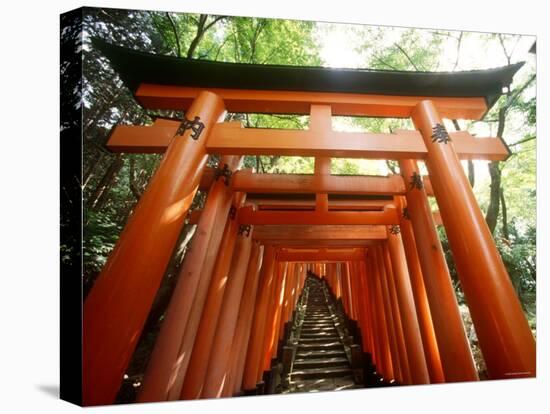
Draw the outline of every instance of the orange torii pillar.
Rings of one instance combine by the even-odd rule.
[[[220,397],[223,390],[224,383],[227,379],[227,368],[232,357],[231,348],[237,324],[239,311],[247,276],[254,276],[255,270],[255,263],[258,259],[256,250],[256,257],[252,257],[252,239],[253,227],[247,232],[242,232],[236,243],[235,252],[232,259],[231,268],[228,274],[226,286],[217,324],[215,327],[210,354],[201,392],[200,397],[207,398]],[[246,271],[252,266],[252,272]]]
[[[342,275],[344,280],[348,309],[348,314],[350,318],[355,320],[356,316],[355,309],[353,304],[353,300],[351,284],[351,278],[349,262],[344,262],[342,268],[343,268]]]
[[[191,120],[199,118],[203,125],[202,129],[195,127],[172,139],[159,166],[129,219],[107,262],[85,302],[83,312],[83,405],[109,404],[114,401],[123,377],[140,335],[196,191],[208,157],[205,148],[205,143],[212,127],[224,112],[223,101],[215,94],[205,91],[200,93],[185,115]]]
[[[263,251],[264,247],[255,242],[253,246],[247,272],[245,285],[243,289],[243,295],[239,309],[237,325],[231,348],[232,361],[228,368],[227,374],[230,378],[224,384],[223,396],[229,396],[239,393],[241,389],[242,379],[250,334],[255,310],[254,305],[256,301],[260,276],[260,271],[262,264]]]
[[[407,214],[410,218],[413,230],[424,283],[430,309],[439,352],[446,382],[467,381],[473,381],[478,379],[477,373],[468,341],[441,243],[439,238],[426,192],[424,188],[416,161],[412,160],[402,160],[399,165],[402,174],[408,185],[408,190],[406,195],[407,205]]]
[[[170,388],[168,394],[168,400],[180,399],[181,389],[189,366],[190,360],[197,335],[206,307],[206,303],[212,282],[216,277],[216,273],[220,271],[222,265],[225,260],[220,248],[212,259],[212,263],[205,267],[201,273],[201,280],[203,276],[209,282],[204,292],[200,292],[196,295],[191,313],[178,350],[178,363],[170,379]],[[220,246],[227,244],[232,244],[231,240],[235,237],[236,220],[230,215],[225,224]],[[237,193],[233,195],[233,206],[236,210],[241,206],[245,196],[241,193]]]
[[[411,283],[423,345],[431,383],[441,383],[445,382],[439,351],[433,325],[428,301],[424,284],[411,223],[407,218],[402,218],[400,225],[402,237]]]
[[[295,302],[294,306],[296,307],[298,299],[301,294],[303,290],[306,278],[307,273],[306,269],[305,264],[301,263],[301,269],[300,278],[299,280],[297,294],[295,298]]]
[[[373,303],[376,310],[375,316],[377,319],[376,323],[377,331],[377,337],[379,340],[379,353],[377,363],[379,370],[387,381],[395,378],[394,370],[393,366],[388,328],[390,323],[389,317],[386,313],[384,308],[381,282],[381,278],[377,275],[376,271],[373,273],[371,289],[373,293]]]
[[[204,378],[215,332],[226,286],[235,246],[239,231],[239,225],[237,220],[230,220],[226,225],[220,250],[216,259],[216,264],[212,276],[206,300],[191,352],[187,352],[184,357],[188,364],[182,364],[181,372],[184,380],[180,394],[180,399],[194,399],[200,397]],[[234,197],[237,207],[242,206],[246,193],[235,193]],[[238,247],[242,250],[246,244],[241,237]]]
[[[396,324],[400,320],[399,316],[392,307],[389,288],[388,278],[385,271],[383,262],[379,256],[380,246],[375,246],[371,249],[371,259],[374,264],[374,271],[372,277],[377,278],[381,286],[382,302],[387,321],[387,326],[388,336],[395,379],[400,383],[410,383],[410,377],[408,374],[407,354],[403,352],[405,348],[399,346],[398,330],[401,327]]]
[[[380,338],[381,336],[378,324],[379,310],[376,305],[375,295],[374,297],[375,285],[374,281],[375,263],[370,258],[367,262],[367,277],[365,280],[367,288],[367,301],[369,308],[370,322],[373,334],[372,337],[373,344],[372,349],[372,358],[374,363],[377,364],[378,371],[381,372],[380,366],[381,352]]]
[[[279,319],[281,314],[281,310],[286,281],[288,266],[288,262],[278,262],[278,268],[277,279],[271,302],[271,308],[268,314],[266,331],[265,332],[263,348],[263,362],[258,373],[258,378],[262,378],[263,372],[270,369],[271,365],[271,361],[276,344],[278,336]]]
[[[352,296],[352,301],[353,307],[355,311],[355,318],[360,326],[361,323],[361,311],[359,303],[361,301],[359,300],[361,293],[358,286],[358,270],[356,261],[349,261],[350,277],[350,284]]]
[[[288,263],[287,275],[286,280],[283,296],[282,304],[281,309],[281,314],[279,319],[278,332],[278,340],[283,340],[284,334],[284,325],[288,320],[291,309],[292,292],[295,284],[295,271],[296,263]],[[275,342],[274,353],[276,355],[278,347],[278,342]]]
[[[338,263],[337,270],[337,274],[340,282],[342,297],[342,302],[345,313],[349,316],[350,316],[350,312],[348,303],[347,292],[347,288],[346,281],[344,275],[343,268],[345,264],[344,262],[340,262],[342,263]]]
[[[371,328],[369,320],[369,312],[367,306],[367,289],[365,284],[366,270],[366,259],[361,261],[357,262],[357,275],[356,275],[358,287],[360,293],[359,300],[359,304],[361,311],[362,316],[361,321],[361,329],[362,349],[369,352],[370,346]]]
[[[328,271],[330,275],[330,279],[331,287],[333,293],[336,299],[339,299],[341,295],[338,289],[338,284],[337,267],[337,263],[331,263],[329,266]]]
[[[367,284],[366,279],[368,276],[367,271],[368,263],[367,265],[368,259],[360,262],[360,273],[359,277],[361,289],[363,293],[362,298],[362,302],[364,307],[365,319],[365,335],[363,338],[364,342],[363,347],[364,350],[373,354],[373,341],[372,337],[373,335],[371,313],[369,305],[369,297]]]
[[[343,300],[342,299],[342,290],[341,275],[339,269],[341,265],[341,263],[337,263],[335,266],[334,270],[335,288],[334,292],[337,299]]]
[[[401,312],[398,301],[395,284],[395,279],[387,246],[383,245],[378,251],[383,274],[387,279],[391,303],[392,311],[396,321],[396,337],[398,346],[401,370],[404,378],[404,382],[409,384],[412,383],[409,364],[408,354],[403,327]]]
[[[359,307],[358,302],[358,296],[360,293],[357,284],[357,276],[356,271],[355,262],[351,261],[348,264],[349,274],[349,278],[351,297],[351,302],[355,313],[354,318],[357,322],[360,327],[361,321],[361,316]]]
[[[247,393],[255,392],[258,381],[258,373],[260,365],[262,361],[262,347],[270,299],[273,289],[276,263],[275,259],[276,255],[276,249],[270,245],[264,249],[264,255],[257,297],[254,308],[254,318],[247,351],[242,387],[243,391]]]
[[[285,299],[281,321],[279,340],[284,338],[284,325],[290,321],[294,307],[294,300],[297,289],[297,284],[299,277],[299,263],[290,263],[291,270],[289,274],[288,290],[285,294]]]
[[[232,200],[232,192],[230,187],[221,180],[216,180],[211,186],[190,248],[187,253],[178,277],[178,281],[173,293],[143,379],[143,384],[137,399],[138,402],[152,402],[178,398],[183,378],[180,374],[182,355],[180,351],[184,340],[188,323],[191,319],[191,325],[196,326],[201,316],[208,290],[212,273],[220,245]],[[217,168],[227,165],[230,171],[234,171],[239,165],[241,157],[223,156]]]
[[[430,381],[426,361],[424,355],[423,345],[420,332],[408,269],[401,239],[399,226],[395,225],[387,228],[387,235],[388,239],[387,243],[392,265],[394,280],[401,317],[404,335],[406,343],[408,360],[412,384],[428,384]]]
[[[413,122],[422,135],[428,152],[426,162],[443,221],[466,299],[468,303],[482,352],[491,378],[505,378],[532,377],[536,375],[536,346],[534,338],[515,291],[469,183],[435,106],[431,101],[422,101],[412,112]]]

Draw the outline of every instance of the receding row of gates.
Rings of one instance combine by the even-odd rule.
[[[165,154],[84,305],[84,403],[105,404],[113,402],[185,220],[198,225],[152,354],[138,400],[149,401],[230,396],[254,389],[277,352],[277,343],[302,290],[307,270],[323,277],[335,297],[341,299],[347,316],[356,321],[361,331],[362,351],[371,355],[382,377],[406,384],[419,384],[478,380],[478,376],[435,225],[444,225],[490,378],[535,377],[535,342],[507,273],[459,160],[464,159],[502,160],[510,154],[501,139],[475,137],[465,131],[447,133],[442,118],[480,119],[510,82],[518,66],[486,71],[445,74],[361,71],[223,64],[153,56],[96,42],[145,108],[186,110],[185,121],[159,119],[151,126],[117,126],[106,146],[113,152],[153,152]],[[335,132],[331,126],[331,115],[398,117],[411,117],[416,129],[382,134]],[[239,168],[244,155],[315,156],[314,175],[261,174]],[[223,122],[225,111],[310,115],[308,130],[248,129],[235,122]],[[398,160],[401,176],[335,176],[330,173],[331,157]],[[198,188],[209,192],[203,209],[188,216],[188,210]],[[205,167],[209,154],[221,155],[217,169]],[[417,160],[425,162],[429,175],[421,177]],[[428,201],[434,195],[440,211],[434,215]]]

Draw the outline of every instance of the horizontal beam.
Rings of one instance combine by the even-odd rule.
[[[330,241],[336,244],[340,242],[344,245],[349,242],[347,245],[354,245],[361,246],[360,241],[375,240],[384,240],[387,238],[386,231],[386,227],[381,225],[289,225],[285,226],[271,225],[259,225],[254,227],[253,238],[261,241],[274,243],[279,242],[292,242],[293,245],[305,244],[310,245],[327,245],[322,241]]]
[[[215,93],[223,99],[226,109],[230,112],[309,115],[311,105],[331,105],[333,115],[346,116],[396,117],[398,118],[409,117],[413,108],[420,102],[427,99],[433,101],[442,117],[452,119],[481,119],[487,110],[487,106],[484,97],[458,97],[454,98],[442,97],[377,95],[346,93],[318,92],[305,92],[208,88],[208,90]],[[203,88],[175,86],[142,83],[135,92],[135,96],[141,105],[150,109],[167,109],[186,110]]]
[[[311,249],[281,248],[277,254],[277,260],[291,262],[307,262],[316,261],[331,262],[354,261],[365,260],[365,252],[363,248],[343,249],[331,249],[321,248]]]
[[[341,240],[333,240],[327,239],[306,241],[282,239],[284,240],[261,240],[261,243],[265,245],[271,245],[275,247],[287,247],[308,248],[314,245],[318,247],[343,247],[364,248],[376,245],[382,242],[381,240],[373,239]]]
[[[225,155],[266,155],[353,158],[386,159],[424,159],[428,153],[420,132],[399,130],[389,134],[379,133],[361,133],[326,130],[321,131],[253,128],[239,128],[235,122],[215,124],[206,144],[207,152]],[[462,159],[505,160],[510,153],[500,138],[475,138],[466,131],[450,132],[457,154]]]
[[[250,128],[242,128],[239,122],[218,123],[213,127],[206,146],[209,153],[228,155],[276,155],[299,156],[320,156],[348,158],[395,159],[411,158],[416,160],[425,158],[427,151],[419,132],[400,130],[390,134],[355,133],[326,130],[322,131]],[[106,146],[112,153],[163,153],[174,136],[179,126],[179,121],[160,119],[151,126],[139,126],[119,125],[114,128]],[[465,130],[449,133],[460,159],[505,160],[509,155],[509,150],[500,138],[475,138]]]
[[[113,129],[106,145],[111,152],[118,153],[164,153],[168,145],[175,135],[180,124],[179,121],[157,118],[152,126],[116,125]]]
[[[387,225],[399,223],[399,218],[396,207],[391,206],[387,206],[384,211],[362,211],[358,212],[342,211],[330,211],[326,212],[320,211],[254,211],[251,206],[241,208],[238,212],[237,218],[240,224],[259,225],[296,225],[300,224],[315,225]]]
[[[318,193],[341,194],[374,195],[400,195],[406,192],[405,185],[401,176],[397,175],[383,176],[347,176],[325,175],[279,174],[256,174],[248,170],[242,170],[235,173],[231,180],[234,191],[240,191],[250,193]]]
[[[247,198],[248,202],[257,206],[258,210],[315,210],[315,199],[311,200],[294,200],[281,197],[280,199],[276,198],[265,198],[251,196]],[[347,210],[351,211],[362,210],[368,210],[372,211],[381,210],[387,205],[394,204],[393,198],[389,200],[379,199],[353,199],[349,200],[343,199],[329,199],[329,203],[328,207],[329,211]]]

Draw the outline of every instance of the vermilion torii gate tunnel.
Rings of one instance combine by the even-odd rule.
[[[511,81],[520,64],[489,70],[449,73],[377,71],[238,64],[182,59],[143,53],[94,40],[144,108],[185,110],[185,120],[157,119],[152,126],[117,126],[107,145],[112,152],[165,154],[84,305],[83,342],[83,392],[85,405],[113,403],[185,220],[198,224],[145,374],[137,401],[154,401],[216,397],[300,389],[309,377],[351,375],[353,386],[384,384],[421,384],[479,380],[437,232],[438,221],[444,226],[491,379],[533,377],[536,373],[535,341],[507,273],[461,165],[460,159],[504,160],[510,153],[501,139],[474,137],[466,131],[446,132],[442,119],[481,119]],[[314,175],[258,174],[240,167],[243,155],[315,156]],[[331,115],[411,118],[417,130],[400,130],[385,134],[338,132],[331,129]],[[309,130],[245,129],[239,122],[223,122],[226,112],[310,115]],[[399,160],[401,176],[335,176],[330,173],[331,157]],[[188,216],[189,207],[198,189],[209,192],[203,209]],[[217,169],[206,168],[209,154],[222,155]],[[434,216],[427,199],[435,195],[440,212]],[[426,163],[429,176],[421,177],[416,160]]]

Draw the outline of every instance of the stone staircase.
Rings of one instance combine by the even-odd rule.
[[[329,298],[322,282],[313,276],[306,281],[307,297],[305,303],[302,320],[297,325],[295,341],[295,351],[291,369],[289,375],[288,388],[287,392],[308,392],[336,390],[355,388],[356,384],[345,347],[338,329],[340,323],[329,307]]]
[[[336,298],[325,280],[309,272],[302,292],[290,320],[285,324],[283,338],[279,343],[277,357],[272,359],[270,369],[264,372],[262,380],[253,394],[269,394],[329,391],[368,387],[381,387],[399,385],[394,382],[387,382],[377,372],[369,353],[361,350],[361,333],[357,323],[346,315],[341,299]]]

